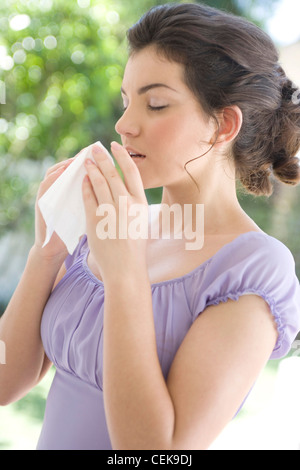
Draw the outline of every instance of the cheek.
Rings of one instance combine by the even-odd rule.
[[[174,162],[177,161],[181,168],[182,166],[182,162],[189,158],[192,158],[199,150],[199,142],[201,139],[201,131],[195,119],[193,119],[189,116],[176,115],[165,120],[162,119],[157,121],[152,127],[151,136],[151,140],[154,144],[150,146],[155,149],[156,155],[170,156]]]
[[[175,113],[163,122],[160,122],[159,126],[164,129],[165,132],[175,134],[177,135],[180,130],[182,130],[183,124],[184,126],[187,121],[187,117],[178,112],[179,113]]]
[[[151,132],[151,139],[155,146],[164,149],[168,149],[170,150],[174,148],[174,146],[178,146],[179,141],[185,140],[185,132],[182,125],[182,119],[179,120],[177,116],[172,118],[158,120],[153,124]]]

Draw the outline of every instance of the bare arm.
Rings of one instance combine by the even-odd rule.
[[[242,297],[236,302],[232,301],[207,308],[193,324],[176,355],[166,384],[163,378],[157,357],[149,287],[141,275],[135,279],[118,282],[118,296],[115,288],[108,287],[106,291],[104,346],[104,392],[106,413],[113,449],[207,449],[235,414],[269,358],[276,342],[277,332],[267,304],[259,297],[249,295]]]
[[[40,329],[41,320],[43,311],[53,287],[65,274],[64,260],[68,254],[65,246],[55,233],[52,237],[50,242],[45,248],[41,248],[45,237],[45,224],[36,203],[36,229],[35,242],[29,253],[25,269],[21,279],[11,300],[4,314],[0,320],[0,340],[4,342],[6,350],[6,364],[0,365],[0,405],[4,406],[19,399],[35,386],[49,368],[51,364],[45,354],[41,340]],[[73,160],[72,158],[66,162],[62,162],[49,169],[39,189],[37,201]]]
[[[210,306],[200,315],[191,328],[176,355],[169,374],[167,384],[176,412],[176,417],[172,440],[172,448],[179,449],[207,449],[214,441],[225,427],[233,418],[268,361],[277,341],[278,335],[276,324],[268,305],[262,298],[254,295],[246,295],[241,297],[236,301],[229,300],[216,306]]]
[[[23,397],[31,388],[35,386],[52,364],[45,355],[40,334],[40,326],[42,314],[61,265],[61,260],[51,261],[43,259],[39,254],[37,249],[32,248],[29,254],[27,262],[22,278],[5,312],[0,321],[0,337],[6,347],[6,364],[0,366],[0,405],[6,405]]]

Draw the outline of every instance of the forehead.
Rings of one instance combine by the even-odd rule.
[[[182,65],[176,62],[170,61],[161,55],[158,54],[153,46],[151,46],[131,55],[127,63],[124,74],[123,85],[123,89],[137,89],[144,86],[149,83],[164,83],[169,86],[175,88],[179,86],[184,87],[184,83],[183,78],[184,74],[184,70]]]

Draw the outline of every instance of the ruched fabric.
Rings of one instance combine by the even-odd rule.
[[[48,396],[43,426],[37,448],[41,450],[111,450],[111,444],[107,428],[103,398],[103,320],[105,296],[103,283],[94,276],[86,264],[89,250],[85,235],[73,254],[66,259],[67,273],[52,292],[44,311],[41,327],[41,334],[46,354],[56,367],[56,373]],[[278,329],[278,341],[269,359],[279,359],[288,353],[295,338],[300,329],[300,286],[296,276],[294,259],[287,247],[277,240],[262,232],[249,232],[241,235],[220,249],[215,255],[191,272],[179,278],[152,284],[153,311],[158,354],[163,375],[166,379],[176,353],[193,322],[209,305],[216,305],[229,299],[238,300],[240,296],[250,294],[261,296],[269,305]]]

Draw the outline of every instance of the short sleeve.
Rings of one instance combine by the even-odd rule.
[[[205,308],[211,305],[216,305],[229,299],[238,300],[241,295],[253,294],[262,297],[268,304],[276,322],[279,335],[277,342],[270,359],[277,359],[285,356],[289,351],[300,329],[300,290],[299,281],[296,275],[294,258],[288,248],[278,240],[263,233],[257,232],[252,232],[249,234],[245,234],[224,247],[207,264],[201,287],[198,292],[198,296],[192,307],[195,316],[199,315]]]
[[[85,249],[86,251],[87,245],[87,236],[85,235],[83,235],[80,240],[72,255],[68,255],[66,259],[65,260],[65,265],[67,270],[71,268],[71,267],[74,263],[82,254]]]

